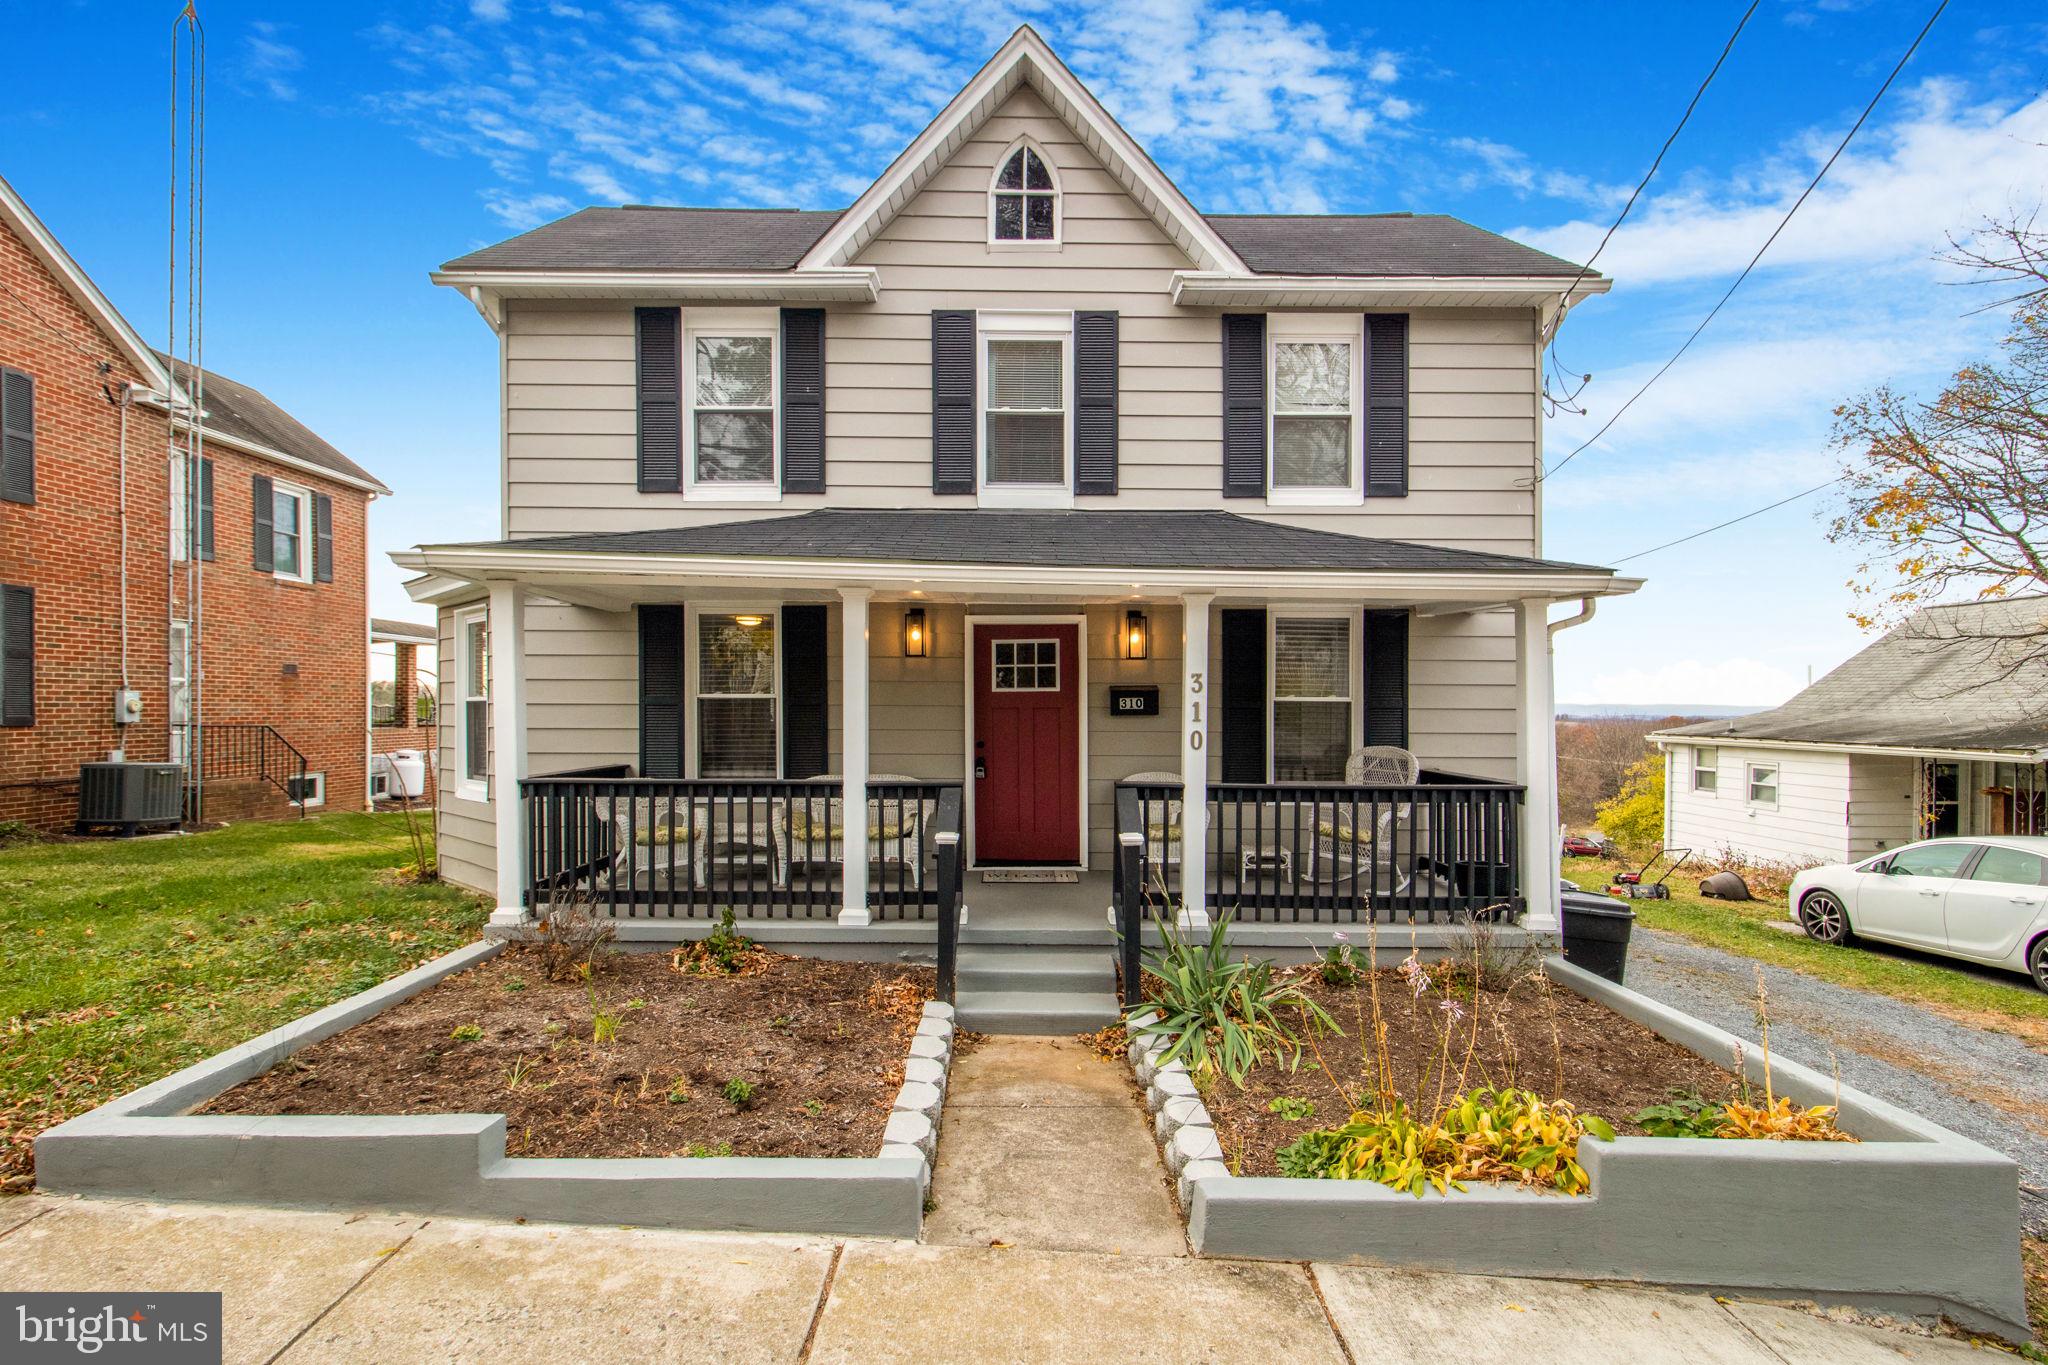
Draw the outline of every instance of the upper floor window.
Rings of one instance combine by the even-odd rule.
[[[1362,408],[1361,323],[1357,315],[1272,315],[1269,319],[1270,462],[1269,498],[1277,502],[1345,502],[1362,500],[1359,414]]]
[[[773,310],[704,310],[686,310],[684,392],[689,402],[688,491],[704,497],[760,498],[776,496],[779,489],[776,362],[777,316]]]
[[[307,490],[275,482],[272,488],[273,510],[272,526],[273,544],[273,570],[278,577],[309,583],[313,578],[312,493]]]
[[[979,314],[982,357],[982,502],[992,505],[1071,506],[1072,495],[1069,405],[1071,362],[1072,315],[1067,313]]]
[[[990,220],[990,241],[1056,244],[1060,239],[1059,192],[1052,168],[1035,144],[1018,143],[999,160],[991,189]]]

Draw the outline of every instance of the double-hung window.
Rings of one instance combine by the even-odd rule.
[[[1775,808],[1779,798],[1779,770],[1776,764],[1749,764],[1747,770],[1747,798],[1750,804]]]
[[[487,800],[489,701],[488,618],[482,608],[459,613],[456,619],[457,686],[462,705],[457,740],[460,778],[457,795],[469,800]]]
[[[1718,748],[1696,745],[1692,750],[1692,771],[1691,786],[1694,791],[1713,793],[1717,790],[1718,776]]]
[[[982,504],[997,506],[1072,506],[1071,413],[1070,415],[1072,319],[1071,313],[982,313],[979,320],[982,363]]]
[[[774,607],[755,610],[705,610],[696,613],[696,777],[708,779],[775,778],[780,771],[778,722],[779,708],[778,614]]]
[[[193,550],[191,494],[188,485],[187,473],[188,461],[183,453],[173,449],[169,460],[171,558],[175,561],[186,561]]]
[[[1272,619],[1272,762],[1275,782],[1342,782],[1354,739],[1355,681],[1354,620],[1348,615],[1275,615]]]
[[[1274,315],[1269,316],[1269,500],[1275,502],[1321,503],[1362,501],[1361,416],[1363,407],[1362,320],[1358,315]]]
[[[687,491],[703,498],[772,499],[780,495],[779,450],[776,416],[778,387],[776,358],[778,315],[772,310],[726,309],[685,309],[684,392],[690,408],[686,429],[689,445],[686,461]]]
[[[273,511],[272,526],[273,550],[273,571],[278,577],[301,582],[311,582],[313,575],[313,498],[310,491],[275,482],[272,486]]]
[[[187,757],[190,722],[190,629],[187,621],[172,621],[169,625],[169,644],[167,705],[170,743],[169,752],[170,761],[183,765]]]

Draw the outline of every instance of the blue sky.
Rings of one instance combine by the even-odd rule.
[[[1738,3],[1486,5],[1448,23],[1444,6],[1241,5],[1184,0],[956,7],[922,0],[792,0],[726,5],[509,0],[283,5],[202,2],[208,41],[207,364],[262,388],[398,491],[373,511],[374,549],[496,534],[495,346],[467,303],[426,283],[437,263],[588,202],[841,205],[851,200],[1021,20],[1035,24],[1201,208],[1217,210],[1441,211],[1582,258],[1645,168],[1742,10]],[[1998,328],[1937,257],[1945,231],[2048,195],[2048,27],[2027,4],[1957,0],[1854,146],[1703,340],[1608,435],[1547,485],[1546,554],[1605,563],[1822,482],[1834,466],[1826,441],[1832,407],[1877,382],[1925,388],[1989,346]],[[1553,459],[1582,441],[1676,347],[1766,235],[1925,19],[1932,0],[1766,0],[1658,178],[1600,262],[1617,289],[1574,314],[1558,344],[1568,370],[1593,373],[1584,416],[1559,414],[1545,431]],[[164,332],[167,59],[172,4],[8,3],[10,86],[0,109],[0,169],[147,336]],[[1651,584],[1559,640],[1558,693],[1565,701],[1772,704],[1861,646],[1848,617],[1850,559],[1825,544],[1817,497],[1627,567]],[[417,617],[381,553],[373,557],[372,610]]]

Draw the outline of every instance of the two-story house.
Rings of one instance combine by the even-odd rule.
[[[153,351],[5,180],[0,180],[0,821],[69,829],[78,816],[80,764],[118,758],[184,767],[184,813],[212,820],[295,814],[325,806],[359,810],[367,803],[367,515],[384,485],[254,388]]]
[[[723,907],[886,939],[920,911],[943,796],[957,787],[972,925],[1102,934],[1112,849],[1130,835],[1190,921],[1229,908],[1245,923],[1329,923],[1486,901],[1556,924],[1549,607],[1634,589],[1608,569],[1541,559],[1539,354],[1570,305],[1609,288],[1606,278],[1446,216],[1203,215],[1033,32],[1022,28],[845,211],[594,207],[448,263],[432,278],[466,295],[501,340],[503,540],[405,551],[414,598],[441,608],[441,860],[447,876],[497,895],[500,923],[519,923],[548,891],[574,884],[654,936]],[[844,811],[866,806],[869,838],[846,840]]]

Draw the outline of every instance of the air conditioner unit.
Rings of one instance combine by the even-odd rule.
[[[185,772],[181,764],[109,762],[80,765],[78,831],[84,834],[111,827],[123,835],[134,835],[145,828],[173,828],[181,821]]]

